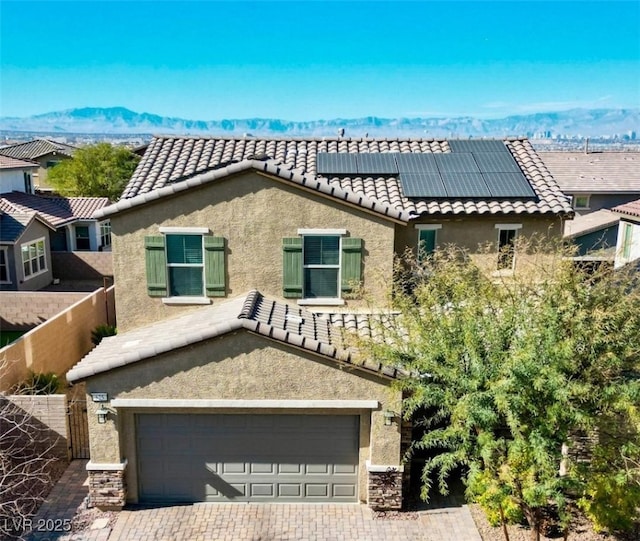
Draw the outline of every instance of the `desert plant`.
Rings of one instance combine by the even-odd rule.
[[[113,336],[117,334],[117,329],[115,326],[107,324],[101,324],[91,331],[91,339],[93,344],[97,345],[101,342],[104,337]]]

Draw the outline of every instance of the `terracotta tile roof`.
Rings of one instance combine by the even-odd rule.
[[[28,194],[16,191],[8,193],[0,194],[0,208],[8,212],[36,212],[53,225],[57,227],[73,221],[92,219],[93,214],[98,210],[111,204],[107,197],[58,197]]]
[[[595,152],[591,153],[577,152],[540,152],[540,156],[547,167],[565,193],[583,192],[588,193],[640,193],[640,152]]]
[[[54,153],[58,153],[70,157],[77,148],[70,145],[53,141],[46,139],[34,139],[36,140],[0,148],[0,154],[20,159],[34,159],[47,154]]]
[[[29,213],[17,212],[8,212],[0,208],[0,242],[4,244],[12,244],[18,239],[33,220],[38,220],[51,229],[55,229],[53,226],[37,214],[33,212]]]
[[[122,198],[127,199],[151,192],[209,170],[246,159],[270,159],[284,167],[298,170],[300,175],[316,178],[316,157],[318,152],[361,153],[450,153],[449,141],[441,140],[379,139],[351,139],[337,138],[303,139],[216,138],[210,137],[154,137],[123,193]],[[537,200],[461,199],[410,199],[405,197],[398,178],[330,178],[331,184],[349,192],[363,195],[406,214],[472,214],[547,213],[573,215],[573,211],[567,199],[528,140],[524,139],[510,139],[503,142],[515,159],[537,196]]]
[[[619,213],[629,215],[629,216],[640,217],[640,199],[630,202],[614,207],[612,210]]]
[[[251,291],[246,295],[229,300],[176,317],[105,339],[67,373],[67,381],[73,382],[120,367],[224,335],[237,330],[246,330],[293,347],[307,351],[368,372],[392,378],[403,375],[397,369],[383,366],[368,359],[362,362],[356,361],[351,352],[342,346],[341,332],[326,319],[301,308],[263,297],[258,291]]]
[[[601,230],[616,224],[619,222],[619,216],[607,209],[602,209],[585,215],[577,216],[572,220],[565,222],[565,227],[563,235],[566,238],[573,238],[587,234],[596,231]]]
[[[39,167],[39,164],[29,161],[22,160],[0,154],[0,169],[16,169],[35,168]]]
[[[164,197],[168,197],[193,187],[216,181],[226,177],[252,169],[262,172],[282,181],[314,190],[327,197],[354,206],[358,207],[398,222],[406,222],[412,217],[411,213],[391,205],[369,197],[365,194],[346,189],[336,183],[332,183],[325,179],[305,174],[288,166],[278,164],[273,161],[246,160],[238,163],[234,163],[175,182],[170,182],[152,191],[143,192],[129,198],[124,198],[112,205],[98,211],[93,215],[97,220]]]

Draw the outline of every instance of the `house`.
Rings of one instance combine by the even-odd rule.
[[[579,260],[602,261],[613,262],[615,255],[615,247],[617,242],[619,217],[615,212],[607,209],[601,209],[590,213],[576,217],[565,223],[564,238],[576,247],[575,259]]]
[[[119,335],[105,339],[67,374],[68,381],[87,383],[92,461],[88,464],[91,500],[99,507],[122,506],[125,502],[224,501],[366,502],[375,509],[399,509],[407,476],[402,459],[408,437],[400,420],[402,395],[393,382],[403,376],[396,368],[362,356],[349,348],[349,332],[374,332],[375,308],[384,304],[397,257],[410,248],[422,257],[439,246],[456,243],[499,277],[528,270],[528,254],[518,252],[516,238],[542,235],[560,239],[565,221],[573,216],[572,208],[527,139],[467,141],[346,139],[272,139],[193,137],[155,137],[117,203],[95,212],[96,220],[111,219]]]
[[[618,206],[613,209],[620,217],[620,224],[617,238],[614,268],[618,268],[628,263],[640,259],[640,199]]]
[[[632,201],[640,197],[640,153],[636,152],[540,152],[539,154],[546,166],[558,183],[563,192],[572,198],[572,205],[578,216],[603,209],[611,209],[616,206]]]
[[[0,193],[15,191],[20,191],[30,194],[34,192],[33,185],[33,176],[38,168],[38,164],[33,162],[9,157],[0,154]]]
[[[0,155],[2,155],[22,160],[28,160],[39,164],[38,170],[33,175],[34,187],[36,191],[43,192],[51,192],[52,189],[47,182],[47,170],[63,160],[71,158],[76,149],[76,147],[47,139],[36,139],[31,141],[15,144],[0,148]],[[24,190],[29,194],[32,190]]]

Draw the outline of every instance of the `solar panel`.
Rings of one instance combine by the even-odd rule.
[[[504,143],[500,140],[450,140],[448,143],[450,148],[454,153],[465,152],[469,152],[473,153],[478,152],[508,152],[508,150]]]
[[[479,153],[474,153],[473,156],[481,172],[493,173],[496,172],[506,173],[508,172],[519,173],[522,171],[510,153],[496,152],[481,152]]]
[[[446,172],[473,173],[479,173],[480,171],[471,153],[447,153],[445,154],[438,154],[434,155],[438,169],[441,173]]]
[[[441,174],[448,197],[470,198],[483,197],[490,197],[491,193],[484,180],[482,174],[478,173],[442,172]]]
[[[483,175],[485,182],[489,189],[492,197],[525,198],[534,198],[536,195],[531,186],[522,173],[505,173],[500,172],[496,173],[484,173]]]
[[[399,176],[400,181],[404,195],[409,198],[438,197],[446,197],[447,195],[444,185],[439,173],[413,173],[401,172]]]
[[[357,172],[362,175],[381,174],[398,174],[398,169],[394,153],[363,153],[357,155]]]
[[[316,172],[321,175],[357,175],[357,161],[356,154],[338,153],[317,153],[316,160]]]
[[[396,153],[395,155],[398,167],[398,171],[401,173],[437,173],[438,169],[435,161],[434,154],[406,153]]]

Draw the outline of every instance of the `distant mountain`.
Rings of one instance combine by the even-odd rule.
[[[123,107],[101,108],[86,107],[37,115],[24,118],[0,117],[0,130],[29,132],[107,134],[147,134],[236,135],[246,133],[255,135],[312,136],[335,135],[344,128],[346,137],[379,136],[446,137],[529,135],[544,132],[588,136],[624,134],[630,131],[640,131],[640,109],[575,109],[559,112],[519,115],[498,119],[481,119],[470,117],[432,118],[391,118],[368,117],[352,119],[315,120],[298,122],[263,118],[214,120],[208,121],[165,117],[148,113],[137,113]]]

